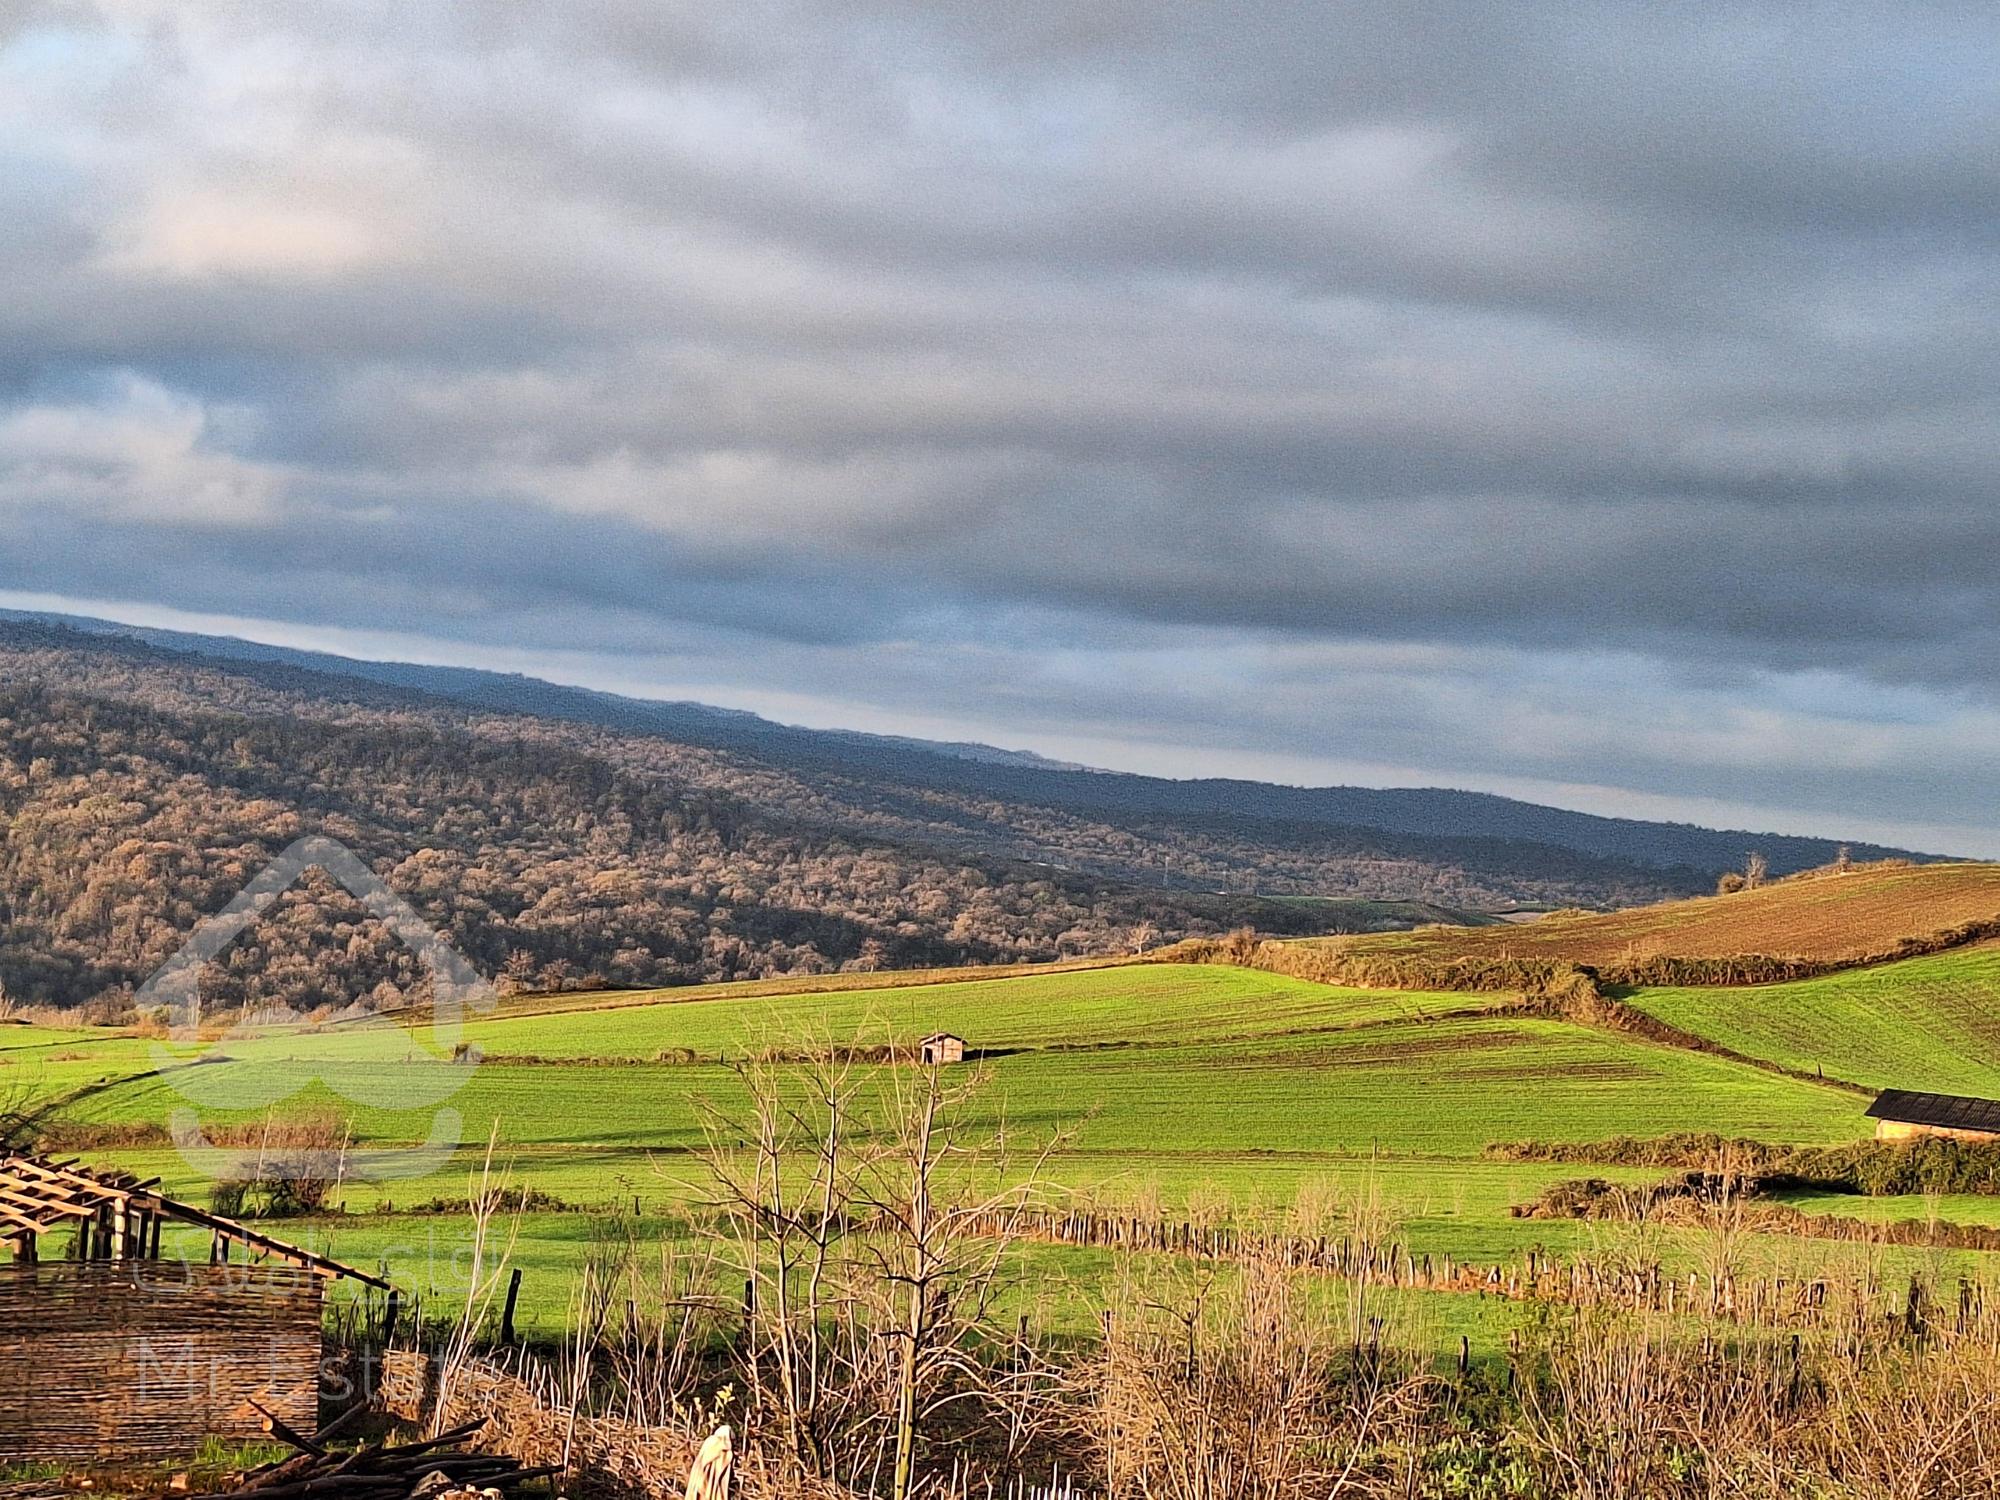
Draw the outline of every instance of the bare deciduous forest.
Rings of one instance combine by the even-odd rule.
[[[890,843],[779,825],[730,794],[647,777],[570,749],[381,721],[335,724],[188,713],[28,686],[0,693],[0,800],[9,828],[0,848],[0,968],[9,998],[25,1003],[98,1004],[112,1011],[179,943],[295,837],[321,831],[353,847],[475,963],[524,987],[666,984],[841,969],[996,961],[1119,948],[1142,921],[1172,932],[1211,930],[1244,916],[1283,921],[1284,909],[1249,901],[1108,888],[1087,879],[945,858]],[[328,880],[309,876],[226,956],[209,991],[215,1004],[343,1005],[359,995],[393,1005],[419,978],[414,959]]]
[[[318,832],[346,842],[482,969],[522,988],[671,984],[848,969],[997,962],[1127,950],[1135,930],[1166,940],[1253,924],[1265,932],[1308,933],[1340,925],[1328,910],[1238,891],[1475,903],[1584,895],[1628,899],[1663,894],[1663,877],[1568,851],[1487,841],[1454,864],[1430,840],[1216,822],[1205,832],[1173,831],[1186,853],[1157,887],[1128,877],[1158,842],[1143,828],[1066,811],[869,781],[846,765],[816,775],[738,754],[549,719],[465,711],[410,692],[277,667],[223,667],[132,643],[14,624],[0,632],[0,979],[6,999],[122,1014],[143,978],[293,838]],[[227,955],[209,989],[215,1005],[397,1003],[420,980],[412,960],[330,883],[308,880]],[[1065,856],[1031,863],[991,852],[967,831],[982,822],[1027,828],[1036,848]]]

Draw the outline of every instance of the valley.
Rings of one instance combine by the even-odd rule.
[[[1226,964],[1125,960],[983,977],[972,971],[867,976],[653,991],[515,995],[445,1033],[425,1011],[281,1028],[186,1048],[199,1065],[147,1076],[173,1044],[111,1028],[0,1028],[0,1081],[64,1104],[49,1119],[56,1140],[196,1195],[204,1186],[161,1131],[198,1079],[204,1125],[254,1142],[261,1123],[306,1115],[337,1119],[356,1152],[410,1146],[422,1138],[432,1109],[397,1109],[418,1077],[463,1117],[458,1147],[421,1180],[344,1184],[338,1213],[296,1223],[321,1250],[373,1262],[447,1296],[430,1255],[467,1225],[449,1211],[492,1147],[505,1182],[532,1195],[514,1253],[529,1272],[524,1317],[559,1328],[570,1266],[607,1232],[685,1235],[716,1129],[743,1128],[746,1067],[805,1078],[828,1047],[868,1059],[936,1031],[964,1037],[969,1059],[944,1071],[978,1079],[967,1123],[1012,1133],[1021,1152],[1052,1143],[1042,1188],[1104,1211],[1268,1226],[1296,1220],[1301,1202],[1424,1256],[1503,1264],[1528,1253],[1602,1256],[1628,1240],[1683,1266],[1702,1260],[1701,1229],[1519,1218],[1510,1213],[1559,1181],[1592,1175],[1639,1184],[1662,1173],[1590,1158],[1592,1144],[1698,1133],[1784,1146],[1841,1147],[1868,1140],[1865,1106],[1879,1086],[2000,1095],[2000,944],[1977,941],[1949,950],[1778,985],[1632,988],[1616,1003],[1675,1028],[1689,1044],[1544,1013],[1515,994],[1344,988]],[[1879,919],[1866,944],[1964,919],[1991,890],[1989,866],[1929,868],[1897,917],[1870,888],[1881,876],[1831,876],[1726,898],[1774,915],[1772,931],[1818,952],[1846,939],[1854,906],[1827,893],[1851,878]],[[1747,1261],[1792,1274],[1879,1258],[1978,1268],[1982,1255],[1749,1233]],[[1812,1212],[1870,1219],[2000,1224],[2000,1197],[1887,1198],[1795,1191]],[[1711,900],[1626,913],[1678,957],[1701,957],[1717,929]],[[1036,1259],[1062,1270],[1064,1297],[1090,1300],[1091,1277],[1109,1273],[1099,1252],[1042,1247]],[[1532,928],[1427,928],[1424,945],[1543,938]],[[1494,1149],[1527,1140],[1582,1149],[1563,1163],[1499,1159]],[[232,1111],[226,1101],[268,1095],[283,1102]],[[1551,918],[1551,949],[1569,918]]]

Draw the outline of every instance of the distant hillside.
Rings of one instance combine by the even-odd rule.
[[[793,730],[748,712],[677,700],[646,700],[553,683],[519,674],[360,659],[195,633],[129,625],[93,618],[0,609],[0,619],[138,640],[171,651],[228,661],[284,664],[320,674],[394,686],[495,711],[562,719],[614,729],[659,734],[706,743],[744,746],[793,737],[862,755],[907,752],[1030,769],[1087,771],[1086,767],[1022,751],[969,742],[945,742],[851,731]]]
[[[333,704],[286,691],[280,666],[259,682],[165,662],[141,644],[15,641],[0,660],[0,1000],[116,1014],[204,917],[219,910],[285,846],[308,832],[329,835],[353,849],[481,970],[527,988],[632,986],[1129,952],[1141,944],[1244,924],[1301,934],[1334,925],[1310,904],[1134,886],[1001,860],[966,857],[797,820],[733,793],[712,765],[704,777],[622,765],[577,743],[573,727],[551,736],[453,722],[385,687]],[[202,978],[205,1003],[218,1008],[279,1003],[310,1014],[360,1001],[381,1009],[421,999],[422,975],[411,954],[338,887],[315,875],[284,896]]]
[[[162,640],[0,620],[0,999],[68,1005],[127,996],[197,922],[294,837],[320,831],[350,844],[479,965],[524,987],[635,986],[1107,954],[1246,924],[1277,936],[1379,930],[1517,904],[1632,906],[1711,886],[1712,874],[1476,829],[1569,824],[1576,816],[1466,794],[1311,791],[1229,782],[1183,783],[1060,768],[1010,752],[799,730],[700,705],[647,703],[495,674],[369,663],[211,641]],[[217,1003],[279,1001],[298,1007],[404,1003],[417,979],[409,960],[339,892],[313,884],[288,896],[203,984]],[[1390,808],[1414,823],[1463,807],[1472,831],[1417,832],[1328,821],[1334,812]],[[1488,940],[1518,945],[1522,928]]]
[[[1608,905],[1702,891],[1755,848],[1778,876],[1830,862],[1840,841],[1596,816],[1481,793],[1438,789],[1303,788],[1229,779],[1175,780],[1075,767],[1018,750],[783,726],[752,714],[693,703],[648,701],[473,669],[372,662],[213,637],[49,616],[15,616],[121,635],[217,660],[288,665],[328,678],[385,684],[497,713],[530,715],[752,757],[841,804],[840,816],[898,836],[947,839],[953,846],[1151,883],[1206,889],[1427,899],[1460,905],[1556,902]],[[1848,840],[1855,860],[1931,855]]]
[[[1429,928],[1409,933],[1328,940],[1339,948],[1441,956],[1495,956],[1566,959],[1595,966],[1612,966],[1659,958],[1697,959],[1760,955],[1838,965],[1882,955],[1903,943],[1976,923],[2000,923],[2000,863],[1937,863],[1797,877],[1748,890],[1595,915],[1557,915],[1524,924],[1474,928]]]
[[[1275,934],[1304,934],[1410,923],[1497,901],[1656,892],[1657,873],[1545,847],[1226,820],[1126,823],[867,776],[836,754],[826,767],[555,717],[487,709],[394,683],[323,673],[284,660],[236,661],[176,652],[132,638],[0,622],[0,1000],[118,1012],[148,974],[287,842],[319,832],[348,843],[480,967],[524,988],[636,986],[1108,954],[1247,924]],[[414,961],[335,887],[314,879],[286,896],[203,979],[211,1005],[282,1003],[308,1012],[421,998]],[[1174,862],[1140,883],[1121,874],[1155,857]]]

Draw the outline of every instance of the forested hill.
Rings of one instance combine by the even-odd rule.
[[[1776,876],[1827,864],[1845,843],[1854,859],[1928,858],[1914,851],[1868,843],[1594,815],[1478,792],[1433,788],[1300,787],[1221,778],[1179,780],[1097,770],[991,746],[783,726],[750,713],[694,703],[643,700],[483,670],[360,660],[221,637],[128,626],[112,622],[0,611],[0,623],[10,619],[127,636],[174,651],[233,661],[291,665],[319,674],[397,686],[469,706],[665,737],[690,745],[751,753],[773,764],[803,771],[839,772],[896,786],[1056,807],[1120,819],[1242,819],[1414,835],[1449,840],[1481,839],[1543,845],[1665,871],[1673,887],[1706,886],[1755,848]],[[1127,873],[1158,880],[1162,869],[1144,863]]]
[[[18,638],[0,646],[0,990],[17,1004],[93,1005],[93,1014],[120,1015],[137,985],[286,844],[307,833],[327,834],[351,847],[483,970],[531,987],[645,985],[867,967],[1006,961],[1128,949],[1135,940],[1248,923],[1302,933],[1321,925],[1310,909],[1243,898],[1147,889],[852,835],[755,806],[700,760],[629,767],[566,739],[439,721],[385,689],[296,713],[287,684],[160,668],[127,646],[116,659],[59,646],[24,649]],[[298,1009],[401,1003],[421,977],[409,954],[332,883],[315,875],[275,905],[203,979],[209,1005],[280,1002]]]
[[[814,734],[690,705],[651,705],[487,674],[437,674],[423,668],[322,670],[339,659],[226,660],[115,635],[0,621],[0,987],[18,1001],[72,1004],[125,994],[265,860],[299,834],[323,831],[352,845],[477,963],[527,984],[684,982],[847,967],[986,962],[1127,950],[1134,941],[1250,923],[1274,932],[1309,932],[1391,915],[1295,897],[1366,897],[1478,908],[1511,901],[1619,905],[1703,887],[1711,870],[1652,866],[1535,841],[1354,827],[1282,810],[1310,792],[1203,782],[1180,807],[1146,799],[1170,784],[853,736]],[[407,990],[410,964],[343,897],[316,884],[291,898],[232,951],[213,981],[214,998],[328,1005]]]

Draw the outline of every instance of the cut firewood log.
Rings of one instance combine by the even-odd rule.
[[[309,1437],[273,1419],[272,1434],[300,1451],[291,1458],[245,1475],[240,1487],[193,1500],[461,1500],[461,1496],[484,1500],[518,1490],[525,1483],[561,1472],[561,1465],[528,1467],[508,1455],[462,1451],[462,1445],[486,1425],[484,1418],[423,1441],[397,1445],[370,1442],[347,1454],[337,1453],[325,1445],[337,1423]]]
[[[327,1449],[314,1437],[307,1437],[297,1432],[260,1403],[253,1399],[249,1404],[263,1416],[261,1425],[266,1433],[305,1453],[317,1456],[325,1456]]]

